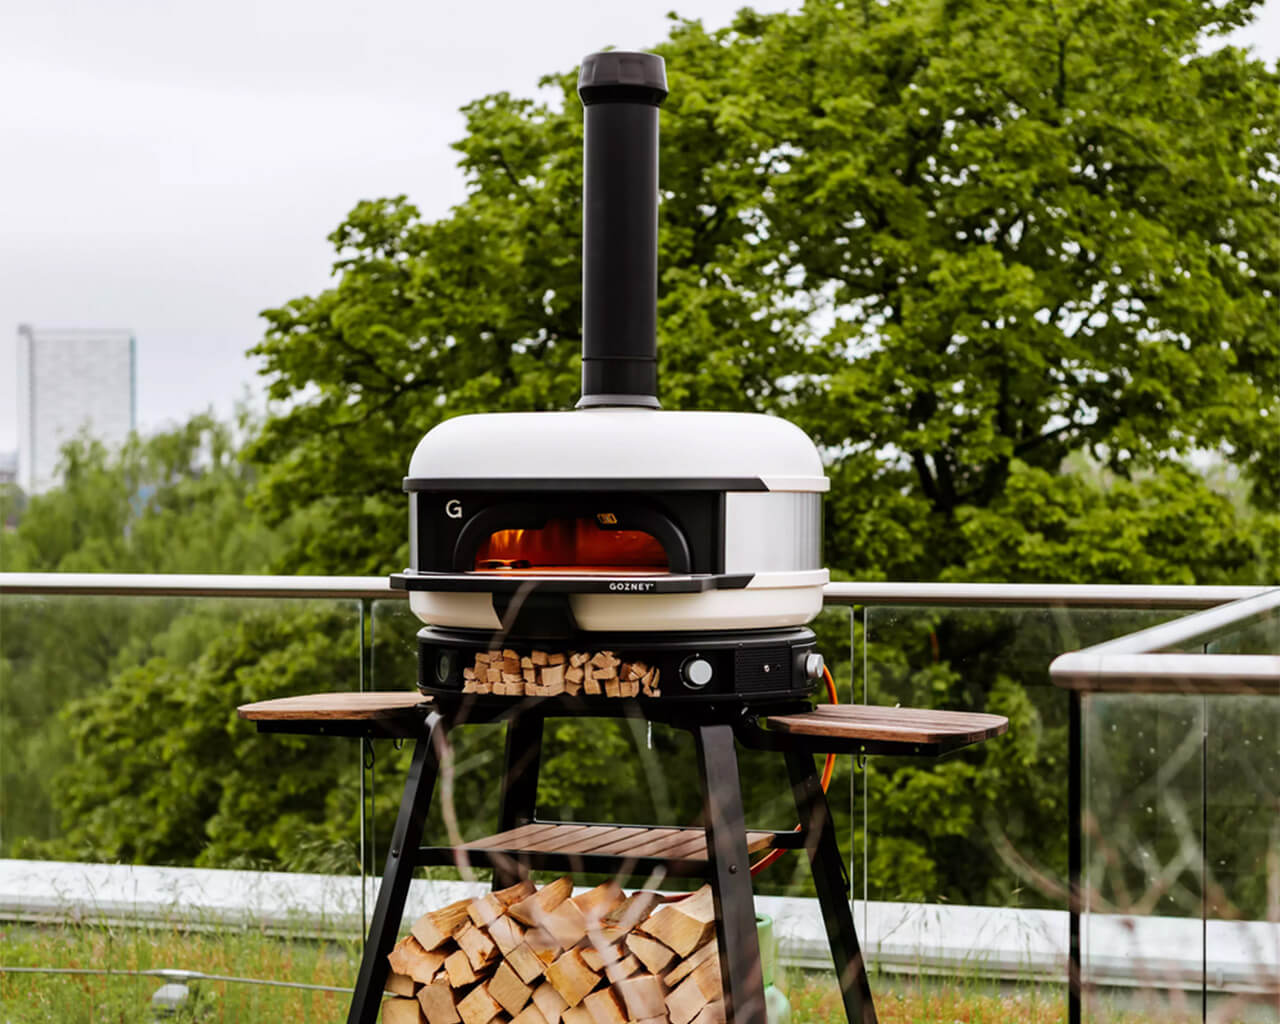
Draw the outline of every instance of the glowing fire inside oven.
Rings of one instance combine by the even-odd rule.
[[[494,533],[478,547],[474,567],[476,571],[549,573],[668,573],[668,559],[660,542],[644,531],[603,528],[595,517],[552,519],[542,528],[501,530]]]

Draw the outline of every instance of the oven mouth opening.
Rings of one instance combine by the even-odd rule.
[[[638,502],[593,501],[491,506],[477,513],[462,528],[454,545],[453,571],[479,575],[526,576],[648,576],[687,575],[693,572],[689,546],[681,530],[666,513]]]
[[[659,539],[647,531],[623,527],[615,516],[607,512],[591,516],[582,515],[550,518],[542,526],[500,529],[491,533],[478,544],[470,571],[508,575],[633,575],[637,576],[664,575],[672,571],[667,551]]]

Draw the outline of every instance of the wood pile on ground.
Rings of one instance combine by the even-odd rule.
[[[382,1024],[714,1024],[725,1024],[712,892],[709,885],[671,903],[643,890],[626,896],[616,883],[608,882],[575,897],[568,876],[536,889],[529,881],[429,913],[420,918],[389,955],[388,999],[383,1003]]]
[[[525,656],[512,649],[496,649],[475,654],[474,664],[463,668],[463,692],[512,696],[541,696],[580,695],[625,698],[660,696],[660,670],[641,661],[625,662],[612,651],[584,652],[548,652],[534,649]]]

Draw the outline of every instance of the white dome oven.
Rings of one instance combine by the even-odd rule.
[[[819,612],[827,576],[821,557],[821,493],[829,488],[819,453],[805,434],[786,420],[759,414],[660,411],[656,395],[657,119],[666,90],[663,61],[654,55],[610,52],[585,59],[578,88],[586,109],[583,270],[583,396],[575,411],[461,416],[436,426],[417,445],[404,486],[410,497],[410,566],[392,584],[408,591],[412,609],[428,626],[419,633],[419,689],[441,700],[508,701],[513,699],[778,704],[805,700],[822,674],[822,662],[806,624]]]

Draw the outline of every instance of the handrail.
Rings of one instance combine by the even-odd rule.
[[[161,596],[283,598],[333,598],[374,599],[404,597],[404,592],[393,590],[386,577],[324,576],[282,576],[213,574],[37,573],[0,573],[0,594],[107,596]]]
[[[1280,609],[1280,587],[1225,605],[1209,609],[1057,657],[1050,665],[1050,678],[1056,686],[1082,691],[1223,694],[1233,693],[1280,695],[1280,655],[1255,655],[1216,653],[1165,653],[1168,649],[1200,642],[1225,630],[1259,621]]]
[[[1087,608],[1116,608],[1189,610],[1209,608],[1266,593],[1266,587],[1237,586],[1084,584],[950,583],[919,582],[833,582],[824,588],[824,604],[891,605],[976,605],[1009,606],[1027,605]]]
[[[1182,586],[878,582],[836,582],[824,588],[825,605],[929,605],[1052,606],[1093,608],[1204,609],[1267,593],[1267,588],[1240,586]],[[150,596],[404,599],[406,592],[392,589],[386,577],[326,576],[285,576],[194,574],[51,573],[0,573],[0,594],[110,596]]]

